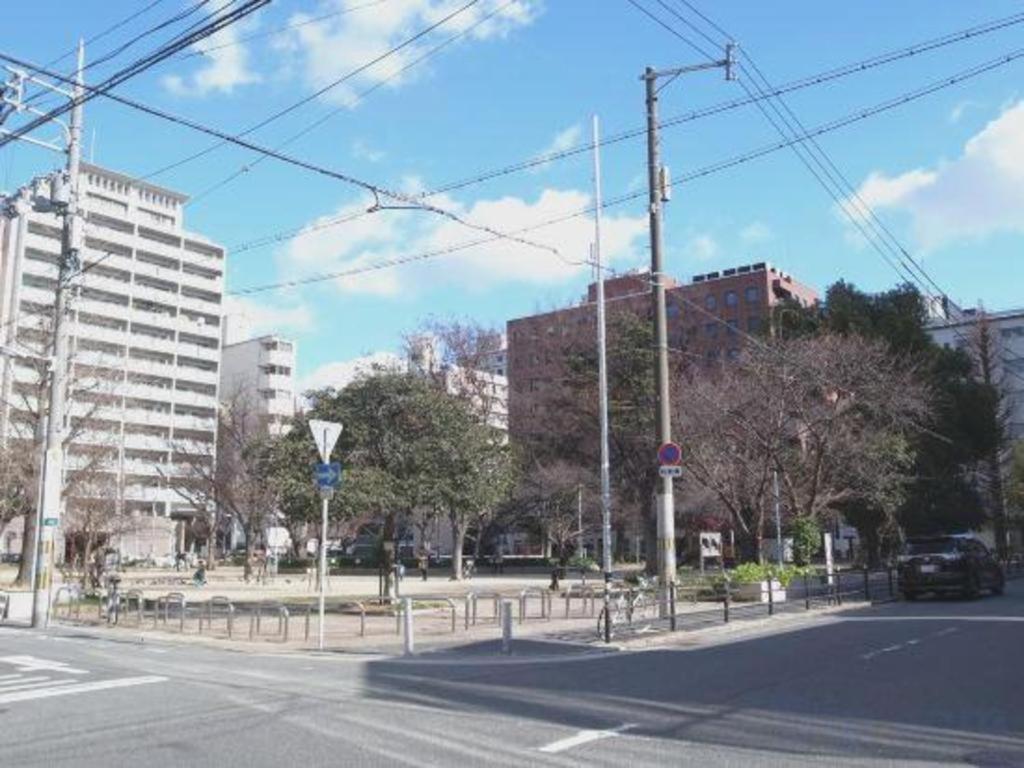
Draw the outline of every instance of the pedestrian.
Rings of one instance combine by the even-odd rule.
[[[502,551],[499,549],[496,555],[495,560],[498,574],[504,574],[504,560]]]
[[[175,554],[175,571],[180,572],[185,564],[186,559],[185,552],[180,551]]]
[[[419,554],[418,561],[418,566],[422,577],[422,581],[426,582],[428,579],[428,571],[429,559],[428,555],[424,550]]]

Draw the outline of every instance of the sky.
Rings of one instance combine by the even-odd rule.
[[[257,13],[117,87],[120,94],[234,135],[303,100],[300,106],[246,135],[247,139],[396,194],[372,214],[373,196],[362,187],[227,145],[182,162],[217,140],[98,98],[85,106],[86,155],[94,162],[190,195],[184,225],[228,247],[226,307],[232,339],[273,331],[298,341],[300,388],[330,384],[350,375],[357,356],[384,360],[426,319],[459,318],[502,328],[506,320],[577,301],[585,291],[594,223],[588,214],[509,237],[512,232],[585,209],[593,202],[592,158],[585,152],[471,184],[428,198],[434,210],[410,209],[409,201],[424,192],[589,141],[593,114],[605,137],[644,126],[643,71],[699,64],[707,60],[680,36],[717,57],[728,35],[742,50],[738,81],[727,81],[719,68],[689,73],[664,84],[658,98],[662,120],[746,95],[758,68],[772,85],[786,83],[1021,12],[1019,2],[944,0],[835,3],[680,0],[275,0]],[[817,138],[818,143],[856,194],[829,195],[789,148],[687,181],[687,174],[779,140],[774,128],[754,105],[667,127],[662,132],[662,159],[678,182],[664,211],[667,270],[676,278],[766,260],[821,291],[841,278],[870,291],[893,287],[902,277],[860,234],[868,205],[892,236],[892,244],[956,302],[995,310],[1024,306],[1024,105],[1024,57]],[[8,3],[0,31],[0,53],[68,70],[73,59],[64,56],[80,37],[88,40],[86,62],[97,61],[177,14],[192,11],[183,21],[153,32],[86,73],[95,84],[226,0],[60,0],[61,14],[48,3]],[[786,95],[785,104],[807,128],[853,114],[1024,47],[1024,22]],[[639,194],[603,213],[602,251],[614,271],[643,268],[650,259],[645,199],[646,145],[641,136],[604,146],[601,157],[604,201]],[[0,188],[9,190],[62,162],[57,156],[19,142],[0,148]],[[368,268],[365,272],[299,285],[307,277]],[[379,264],[427,255],[387,269]],[[490,242],[438,254],[480,239]]]

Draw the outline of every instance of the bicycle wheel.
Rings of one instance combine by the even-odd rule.
[[[650,596],[645,593],[640,593],[634,597],[631,605],[630,620],[631,627],[637,631],[645,631],[650,629],[652,621],[652,610],[654,603]]]

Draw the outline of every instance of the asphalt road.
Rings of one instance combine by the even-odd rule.
[[[513,658],[495,658],[488,647],[423,655],[413,660],[350,656],[247,654],[193,646],[158,645],[84,635],[0,628],[0,766],[309,766],[738,765],[942,765],[1024,766],[1024,582],[1017,581],[999,598],[898,603],[810,620],[783,633],[754,634],[748,625],[731,638],[719,631],[716,643],[686,648],[610,653],[523,641]]]

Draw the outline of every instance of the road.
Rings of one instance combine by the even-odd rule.
[[[784,632],[765,633],[747,626],[709,643],[634,652],[597,653],[565,645],[522,642],[513,658],[496,658],[489,647],[427,654],[409,661],[382,657],[256,654],[74,634],[0,629],[0,764],[23,766],[301,766],[744,765],[925,765],[1024,766],[1024,581],[1016,581],[1001,598],[897,603],[796,621]]]

